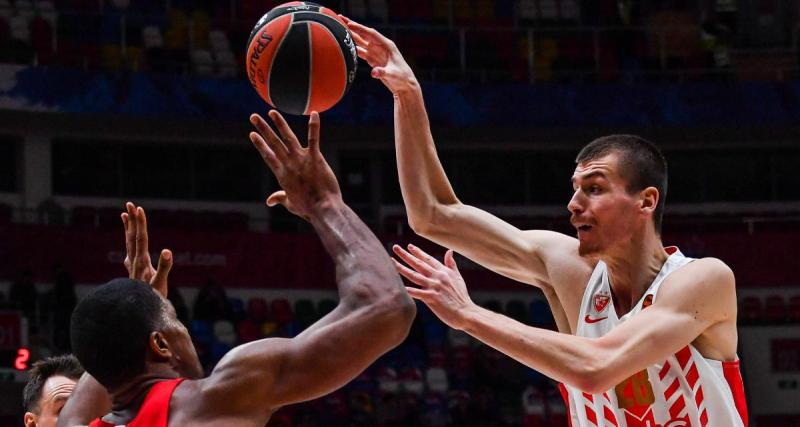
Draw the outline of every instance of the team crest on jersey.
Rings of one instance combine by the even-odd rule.
[[[610,301],[610,294],[605,292],[600,292],[594,295],[594,309],[599,313],[604,311],[608,305]]]

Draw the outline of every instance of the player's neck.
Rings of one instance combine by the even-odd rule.
[[[110,392],[112,403],[112,409],[110,413],[102,418],[103,420],[114,425],[122,425],[131,422],[136,416],[145,398],[152,387],[159,382],[166,380],[177,378],[178,374],[168,367],[150,366],[154,369],[136,377],[122,386],[117,388]]]
[[[613,300],[617,314],[621,316],[628,312],[632,309],[652,283],[668,257],[660,238],[656,233],[648,232],[637,233],[632,239],[601,258],[606,264],[608,268]]]

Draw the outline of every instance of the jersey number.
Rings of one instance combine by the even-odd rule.
[[[655,398],[647,370],[645,369],[633,375],[615,387],[615,392],[619,407],[627,410],[638,407],[648,407],[655,402]]]

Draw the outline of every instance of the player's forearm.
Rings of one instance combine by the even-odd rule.
[[[417,83],[414,89],[395,94],[394,106],[396,150],[399,177],[402,194],[412,228],[419,232],[429,226],[436,218],[436,209],[444,205],[451,205],[459,202],[445,173],[437,154],[433,139],[421,89]]]
[[[357,215],[346,205],[337,198],[320,204],[310,219],[328,253],[333,257],[336,267],[337,285],[342,302],[353,307],[380,304],[391,310],[410,311],[410,315],[401,316],[404,321],[410,322],[414,314],[414,303],[405,291],[403,284],[382,244]]]
[[[464,331],[477,339],[522,363],[554,379],[576,387],[587,392],[605,391],[609,388],[612,380],[606,377],[607,370],[604,361],[609,359],[603,350],[592,339],[565,334],[529,326],[481,307],[475,306],[465,314]]]

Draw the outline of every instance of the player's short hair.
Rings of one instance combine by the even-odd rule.
[[[667,161],[657,146],[651,142],[634,135],[611,135],[596,139],[582,148],[576,159],[577,164],[583,163],[598,159],[612,153],[617,153],[619,157],[619,173],[627,182],[626,188],[629,193],[637,192],[651,186],[658,190],[659,198],[653,216],[656,231],[660,234],[667,192]]]
[[[50,377],[59,376],[63,376],[77,381],[84,371],[77,358],[71,354],[63,355],[51,357],[35,362],[28,372],[28,380],[23,391],[23,402],[24,410],[38,414],[40,410],[40,406],[44,384]]]
[[[79,302],[72,314],[71,323],[71,342],[74,353],[86,370],[99,382],[107,388],[114,388],[124,384],[135,376],[144,372],[146,355],[150,334],[161,329],[164,324],[164,304],[161,297],[145,282],[119,277],[95,289]]]

